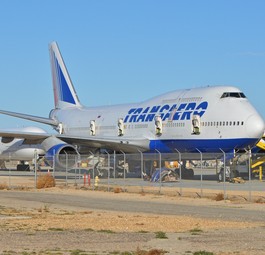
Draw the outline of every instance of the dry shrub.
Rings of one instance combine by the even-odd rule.
[[[159,249],[153,249],[149,251],[148,250],[147,255],[162,255],[166,253],[166,251]]]
[[[8,185],[5,183],[0,183],[0,190],[8,189]]]
[[[47,188],[54,187],[55,187],[55,181],[54,177],[49,174],[44,174],[46,175],[41,175],[38,177],[37,184],[37,189]]]
[[[166,251],[158,249],[152,249],[148,251],[142,250],[138,248],[140,247],[138,247],[135,253],[137,255],[163,255],[168,252],[166,252]]]
[[[19,185],[21,186],[17,186],[13,189],[21,191],[26,191],[30,190],[30,187]]]
[[[265,203],[265,199],[262,197],[258,198],[255,200],[255,203],[261,203],[261,204]]]
[[[216,201],[220,201],[224,200],[224,194],[223,193],[219,193],[215,195],[217,196],[213,199]]]
[[[113,191],[115,192],[113,193],[121,193],[122,191],[123,190],[119,187],[115,187]]]

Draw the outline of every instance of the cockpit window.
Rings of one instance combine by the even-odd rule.
[[[231,97],[236,98],[245,98],[247,97],[243,94],[245,93],[239,92],[224,92],[222,96],[220,97],[223,98]]]

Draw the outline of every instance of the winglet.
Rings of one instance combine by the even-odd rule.
[[[51,66],[54,95],[54,98],[55,108],[60,109],[71,107],[79,107],[83,106],[81,105],[71,80],[64,62],[57,44],[56,42],[52,42],[49,46]]]

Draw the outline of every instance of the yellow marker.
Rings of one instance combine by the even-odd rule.
[[[99,177],[97,175],[95,178],[95,188],[98,188]]]

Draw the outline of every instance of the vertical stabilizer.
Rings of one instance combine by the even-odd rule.
[[[81,107],[81,105],[78,98],[67,70],[62,57],[60,51],[56,42],[52,42],[49,46],[51,65],[52,77],[54,94],[54,98],[55,108],[60,109],[72,107]]]

